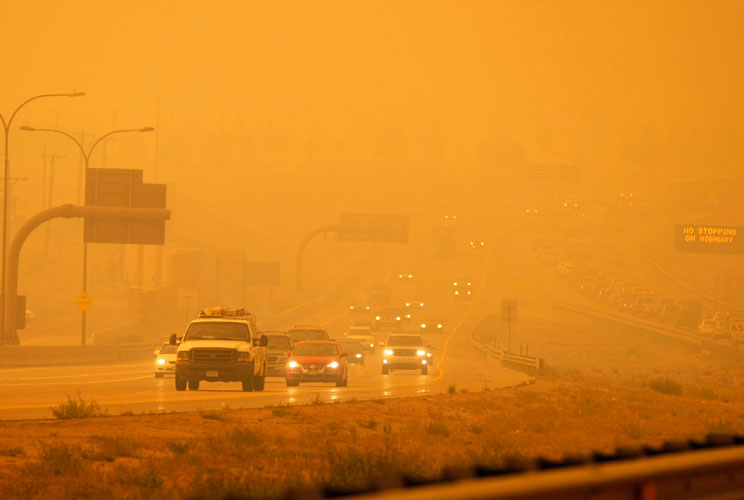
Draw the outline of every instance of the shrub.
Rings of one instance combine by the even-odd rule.
[[[190,447],[188,443],[184,443],[177,441],[170,441],[165,444],[171,452],[175,455],[183,455],[188,452]]]
[[[85,458],[96,461],[106,461],[111,462],[120,457],[129,457],[134,456],[137,448],[136,444],[132,439],[107,436],[93,436],[94,444],[94,448],[85,455]]]
[[[40,457],[37,464],[43,473],[51,475],[75,475],[81,471],[85,465],[80,452],[71,446],[64,444],[56,444],[41,442],[39,446],[40,452]]]
[[[661,378],[656,378],[650,381],[649,386],[651,389],[657,392],[668,395],[680,395],[683,393],[681,384],[677,382],[670,377],[659,377]]]
[[[372,418],[370,418],[368,422],[359,421],[358,424],[360,426],[367,429],[374,430],[377,426],[377,422]]]
[[[59,404],[55,407],[50,408],[54,416],[59,419],[69,419],[93,417],[106,415],[106,412],[99,407],[98,403],[94,400],[87,402],[78,394],[76,399],[67,394],[67,401]]]
[[[228,421],[229,419],[228,415],[223,411],[217,411],[213,410],[205,411],[199,410],[201,417],[205,419],[214,420],[224,422]]]
[[[456,386],[454,385],[449,385],[447,391],[448,389],[448,393],[453,394],[456,392]]]
[[[23,448],[19,446],[0,446],[0,456],[16,457],[23,453]]]
[[[428,425],[426,429],[426,433],[433,435],[445,436],[446,437],[450,435],[450,431],[446,425],[440,422],[435,422]]]

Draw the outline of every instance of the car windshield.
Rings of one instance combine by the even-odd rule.
[[[334,356],[339,354],[338,347],[334,344],[318,344],[309,343],[305,344],[301,344],[297,345],[293,354],[297,356]]]
[[[407,336],[393,335],[388,339],[387,345],[396,346],[423,346],[423,341],[421,337],[417,336]]]
[[[175,354],[177,351],[178,345],[164,344],[160,349],[159,354]]]
[[[283,348],[288,350],[291,349],[291,342],[289,338],[285,336],[279,335],[267,335],[268,339],[268,347],[279,348]]]
[[[212,322],[207,321],[205,322],[196,322],[190,324],[185,335],[184,340],[212,339],[235,340],[248,340],[251,336],[247,325],[245,323],[216,321]]]
[[[348,331],[348,335],[351,336],[367,336],[371,335],[371,331],[368,329],[364,328],[360,329],[355,329],[353,328]]]
[[[293,330],[289,332],[291,340],[295,343],[304,341],[321,340],[328,340],[328,336],[326,332],[322,330]]]

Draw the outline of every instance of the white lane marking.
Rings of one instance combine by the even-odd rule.
[[[61,378],[88,377],[103,376],[122,375],[137,374],[152,373],[154,376],[155,370],[146,370],[121,372],[107,373],[100,373],[60,375],[37,377],[29,377],[6,379],[0,379],[0,383],[8,381],[41,380],[53,379],[57,380]]]
[[[99,365],[76,365],[54,366],[36,366],[12,368],[0,369],[0,374],[12,372],[25,372],[34,370],[43,371],[47,370],[78,369],[86,369],[93,368],[102,369],[108,367],[122,369],[120,368],[138,367],[151,366],[153,362],[130,364],[121,364]]]
[[[32,383],[10,384],[0,384],[0,387],[5,388],[50,385],[73,385],[84,384],[88,385],[93,384],[105,384],[115,382],[121,382],[147,379],[151,378],[155,375],[151,374],[147,376],[117,379],[110,379],[90,381],[73,381],[59,382],[59,381],[44,383]]]

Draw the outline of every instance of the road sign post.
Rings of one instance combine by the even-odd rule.
[[[735,312],[731,312],[729,316],[729,330],[732,336],[732,341],[737,347],[740,342],[740,338],[744,337],[744,312],[737,311]]]

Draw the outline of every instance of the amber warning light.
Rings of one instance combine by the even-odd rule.
[[[675,245],[675,249],[680,252],[694,252],[728,254],[744,254],[744,227],[692,224],[685,225],[676,225],[674,239]]]

